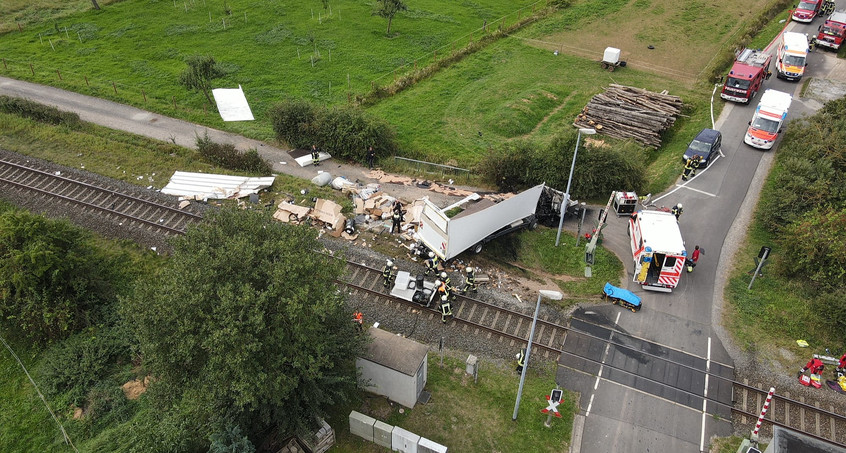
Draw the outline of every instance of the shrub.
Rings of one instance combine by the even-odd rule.
[[[129,359],[129,351],[128,340],[116,329],[107,328],[97,331],[89,331],[77,334],[60,343],[53,345],[46,353],[40,365],[40,372],[42,389],[50,397],[62,396],[70,405],[83,406],[92,387],[106,376],[114,364]]]
[[[802,278],[806,278],[820,287],[830,289],[841,285],[846,273],[846,225],[846,209],[817,208],[802,216],[785,228],[780,238],[781,247],[786,255],[792,269],[803,269]]]
[[[351,161],[363,160],[367,146],[373,146],[378,158],[396,153],[395,135],[392,128],[385,122],[364,112],[360,108],[350,107],[327,108],[315,106],[304,101],[286,101],[272,106],[269,115],[278,139],[296,148],[306,148],[314,144],[330,153],[335,157]]]
[[[566,190],[570,168],[575,150],[576,132],[567,132],[554,137],[549,145],[542,145],[526,141],[518,141],[489,153],[478,166],[479,171],[485,179],[503,191],[518,191],[542,183],[560,190]],[[593,198],[605,196],[614,190],[640,191],[646,184],[644,164],[637,159],[637,146],[633,144],[625,144],[620,148],[591,147],[582,142],[576,161],[570,193],[573,198]]]
[[[197,144],[198,150],[203,159],[208,162],[226,169],[249,172],[259,174],[268,174],[272,172],[272,166],[260,156],[256,149],[251,149],[243,153],[235,149],[235,146],[231,144],[219,144],[212,141],[206,132],[203,137],[197,136]]]
[[[303,100],[287,100],[274,105],[269,110],[268,115],[277,138],[294,148],[304,148],[308,147],[313,143],[315,134],[316,109],[310,102]]]
[[[41,104],[29,100],[4,96],[0,96],[0,111],[5,113],[14,114],[40,122],[55,125],[64,125],[73,128],[77,128],[82,124],[78,114],[70,112],[61,111],[54,107]]]

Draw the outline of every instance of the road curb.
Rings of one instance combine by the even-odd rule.
[[[585,418],[586,417],[580,414],[576,414],[574,417],[570,444],[569,453],[580,453],[580,451],[582,440],[582,435],[584,428]]]

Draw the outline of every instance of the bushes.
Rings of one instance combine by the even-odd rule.
[[[73,128],[77,128],[82,124],[78,114],[70,112],[64,112],[54,107],[37,103],[29,100],[4,96],[0,96],[0,112],[14,114],[40,122],[55,125],[64,125]]]
[[[210,163],[227,169],[247,172],[259,174],[268,174],[272,172],[272,168],[269,163],[259,156],[257,150],[251,149],[242,153],[235,149],[235,146],[231,144],[220,144],[213,142],[206,133],[203,137],[197,136],[197,144],[198,150],[204,160]]]
[[[367,147],[372,145],[378,158],[394,154],[397,150],[393,130],[386,122],[369,115],[357,108],[347,107],[326,108],[313,105],[303,101],[286,101],[275,105],[269,110],[269,116],[278,139],[296,148],[306,148],[314,144],[338,158],[354,161],[363,159]]]
[[[46,353],[40,367],[40,373],[42,387],[46,394],[51,397],[62,395],[67,403],[77,406],[83,406],[92,387],[108,374],[112,365],[116,362],[129,359],[129,349],[128,342],[116,329],[103,329],[99,331],[89,331],[72,336],[65,341],[54,345]]]
[[[492,150],[479,165],[478,169],[483,177],[503,191],[518,191],[544,182],[551,187],[561,190],[566,188],[577,136],[575,131],[557,135],[548,146],[525,141],[512,142],[499,149]],[[591,147],[581,142],[572,181],[571,194],[573,198],[589,198],[604,197],[614,190],[640,191],[646,184],[644,164],[636,157],[640,151],[636,145],[630,143],[614,149],[605,147]]]

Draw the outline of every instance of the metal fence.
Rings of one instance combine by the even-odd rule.
[[[428,178],[445,180],[450,179],[456,182],[469,183],[472,174],[471,170],[453,166],[433,163],[396,156],[393,157],[395,167],[407,173]]]

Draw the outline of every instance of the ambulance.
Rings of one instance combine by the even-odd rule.
[[[677,219],[672,213],[662,211],[642,210],[630,216],[628,229],[634,264],[634,276],[633,281],[639,283],[646,289],[664,292],[671,292],[679,283],[687,255]]]
[[[777,71],[777,77],[787,80],[794,81],[800,80],[804,74],[805,68],[807,65],[807,58],[809,50],[808,38],[804,34],[793,32],[784,32],[778,48],[776,65]]]
[[[792,99],[790,94],[768,88],[763,94],[751,121],[744,139],[744,143],[756,148],[768,150],[772,148],[776,139],[781,131],[787,115]]]

